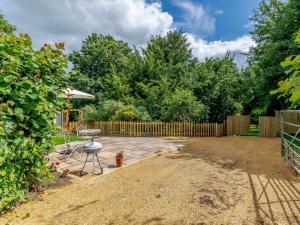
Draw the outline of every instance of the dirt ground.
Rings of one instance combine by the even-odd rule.
[[[276,224],[280,225],[289,224],[300,224],[300,180],[285,162],[280,158],[280,139],[251,137],[223,137],[221,138],[195,138],[189,139],[186,147],[179,152],[165,153],[153,157],[107,175],[85,180],[73,179],[65,185],[58,188],[55,186],[45,191],[42,200],[36,200],[23,204],[0,219],[0,224],[15,224],[34,225],[45,224],[49,225],[76,224],[92,225],[97,224],[142,224],[146,225],[159,224],[239,224]]]

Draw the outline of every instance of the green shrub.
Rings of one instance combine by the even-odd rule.
[[[133,105],[129,105],[125,107],[120,109],[121,110],[116,111],[115,115],[111,118],[111,120],[126,121],[147,121],[151,119],[150,116],[144,107],[136,107]]]
[[[168,98],[163,102],[163,120],[168,121],[186,121],[203,122],[205,119],[207,115],[207,111],[204,105],[199,101],[197,101],[197,99],[193,94],[192,92],[188,90],[184,90],[176,89],[174,93]]]
[[[21,33],[19,37],[12,34],[8,34],[0,33],[0,144],[0,211],[8,207],[16,201],[24,199],[26,193],[30,188],[37,187],[49,177],[47,162],[44,157],[54,148],[51,139],[56,129],[54,122],[56,116],[56,112],[63,108],[64,102],[59,96],[65,86],[65,72],[64,70],[67,66],[67,59],[63,52],[63,43],[57,44],[56,48],[52,48],[48,45],[44,45],[41,49],[37,51],[33,49],[30,37]]]
[[[79,113],[76,111],[71,111],[69,112],[70,114],[70,122],[74,122],[79,121],[80,117],[79,118]]]
[[[96,107],[91,105],[83,107],[84,113],[84,120],[87,121],[99,121],[120,120],[118,121],[124,120],[128,121],[145,120],[150,120],[150,117],[148,113],[145,108],[141,106],[137,107],[133,105],[126,105],[122,102],[113,100],[106,100],[106,101],[101,102],[100,107],[96,108]]]

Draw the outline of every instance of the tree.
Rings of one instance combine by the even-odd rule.
[[[273,114],[275,109],[281,109],[288,108],[289,104],[284,96],[279,96],[278,94],[270,95],[270,91],[276,89],[278,82],[285,79],[289,76],[280,65],[283,60],[290,55],[295,55],[300,53],[300,50],[293,41],[294,35],[298,30],[300,26],[300,0],[279,1],[281,0],[262,1],[262,3],[252,18],[255,28],[252,33],[252,37],[256,42],[257,46],[252,49],[249,59],[250,66],[256,68],[257,82],[254,84],[257,86],[255,96],[248,104],[247,108],[251,108],[264,114]]]
[[[0,38],[0,147],[0,211],[8,207],[17,200],[24,198],[26,192],[32,187],[37,188],[49,175],[47,164],[45,157],[53,148],[52,137],[55,134],[56,128],[54,121],[57,112],[61,110],[64,105],[64,101],[59,97],[66,86],[65,70],[67,66],[67,58],[63,53],[63,43],[57,44],[55,49],[48,45],[44,45],[41,49],[37,51],[33,49],[31,40],[29,36],[25,34],[16,35],[1,33]]]
[[[16,29],[16,27],[8,22],[4,17],[3,14],[0,13],[0,34],[3,33],[8,34],[12,34]]]
[[[152,119],[162,119],[163,107],[162,103],[165,99],[169,98],[174,91],[179,87],[184,88],[187,80],[197,61],[193,56],[185,35],[181,32],[172,31],[165,36],[155,36],[150,39],[145,49],[142,49],[142,56],[135,54],[130,74],[129,81],[132,87],[132,92],[136,100],[136,104],[144,106],[150,114]]]
[[[232,115],[240,113],[242,109],[242,102],[241,98],[242,92],[242,86],[243,80],[236,65],[233,60],[229,55],[229,54],[222,59],[216,58],[205,59],[205,61],[197,65],[196,70],[193,77],[191,86],[193,90],[195,95],[207,108],[208,112],[208,116],[207,120],[211,122],[222,122],[228,115]]]
[[[74,65],[73,73],[79,71],[79,76],[72,76],[72,85],[78,88],[96,94],[101,100],[95,103],[95,107],[89,109],[93,118],[100,117],[107,120],[116,119],[135,119],[140,118],[156,120],[177,120],[223,122],[226,116],[241,112],[241,95],[243,78],[233,60],[228,55],[222,59],[208,59],[200,64],[193,55],[185,34],[177,31],[173,31],[164,36],[153,36],[141,51],[129,49],[125,43],[117,41],[109,36],[91,35],[84,41],[80,52],[74,52],[71,58]],[[122,105],[121,109],[113,107]],[[98,110],[99,117],[94,113]],[[115,108],[115,114],[110,110]],[[111,108],[106,106],[112,104]]]
[[[292,103],[291,107],[294,108],[298,108],[300,105],[300,54],[296,55],[290,56],[281,64],[285,69],[289,70],[287,72],[291,74],[291,76],[285,80],[278,83],[279,87],[278,89],[270,93],[276,94],[278,93],[288,97],[290,102]],[[296,37],[296,42],[299,46],[300,44],[300,28],[299,30]]]
[[[70,60],[73,65],[73,69],[70,80],[71,85],[79,89],[96,95],[96,99],[107,98],[113,98],[118,101],[120,95],[113,95],[105,96],[105,94],[111,87],[111,83],[122,82],[125,80],[124,71],[128,61],[128,57],[132,51],[127,44],[122,41],[115,40],[112,36],[104,36],[93,33],[93,34],[87,37],[82,43],[81,51],[74,51],[70,56]],[[115,76],[111,76],[114,74],[122,77],[120,79]],[[126,85],[122,83],[121,86]],[[123,90],[122,88],[117,91]]]
[[[163,101],[163,111],[162,120],[167,121],[186,121],[203,122],[206,118],[206,111],[205,107],[201,102],[197,101],[197,98],[193,95],[192,91],[176,89],[174,93]]]

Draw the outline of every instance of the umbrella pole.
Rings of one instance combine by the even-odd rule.
[[[70,126],[69,111],[70,101],[70,97],[68,94],[68,101],[67,116],[67,127],[68,133],[72,133],[70,131]]]

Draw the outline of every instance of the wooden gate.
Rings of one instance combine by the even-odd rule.
[[[235,135],[245,135],[249,134],[250,130],[250,116],[227,116],[227,134],[228,136]]]
[[[278,125],[277,119],[276,117],[268,116],[260,116],[259,119],[259,136],[262,137],[277,137]]]

